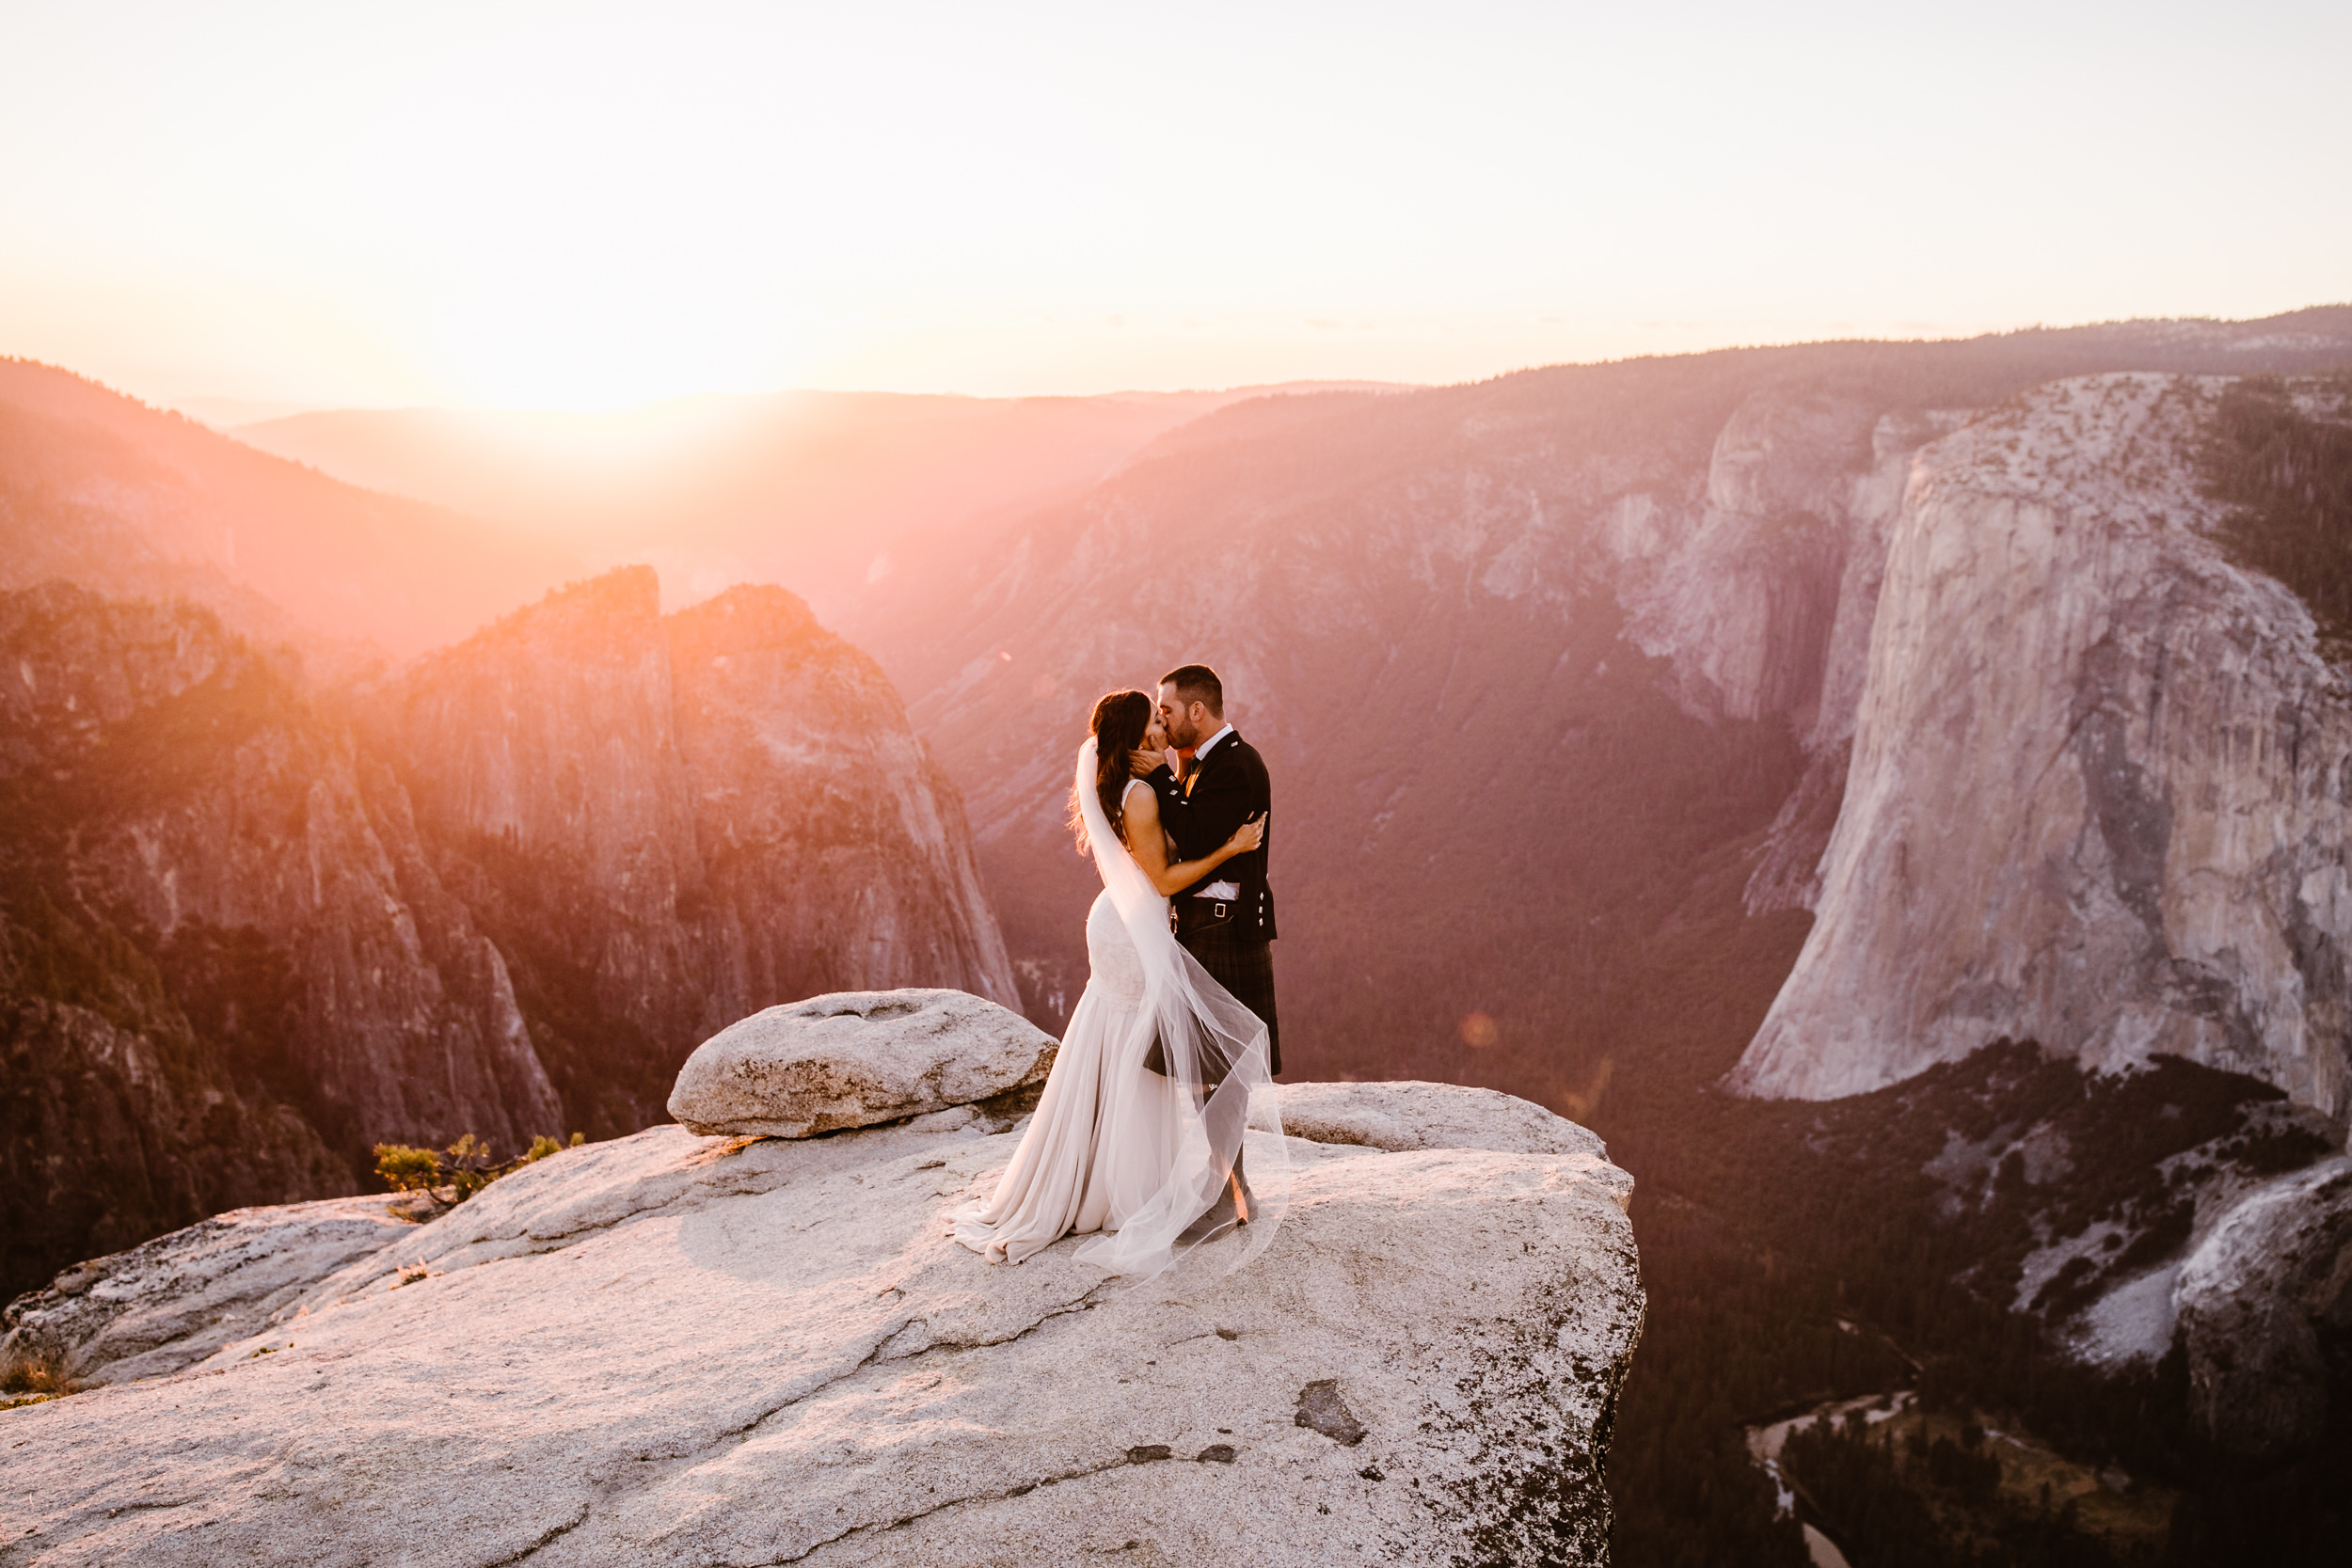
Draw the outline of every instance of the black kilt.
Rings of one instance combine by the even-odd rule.
[[[1179,942],[1215,980],[1266,1024],[1268,1032],[1269,1072],[1277,1076],[1281,1072],[1271,943],[1243,934],[1239,920],[1231,920],[1177,934]]]

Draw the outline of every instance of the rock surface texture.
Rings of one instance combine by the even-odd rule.
[[[2214,383],[2181,376],[2117,375],[2061,382],[2026,395],[1922,449],[1910,466],[1879,589],[1842,805],[1823,863],[1816,926],[1734,1081],[1754,1093],[1824,1099],[1873,1089],[2003,1037],[2033,1039],[2098,1069],[2118,1069],[2165,1053],[2265,1080],[2331,1117],[2344,1112],[2352,1021],[2352,877],[2346,874],[2345,780],[2352,775],[2352,705],[2341,676],[2319,657],[2311,614],[2279,583],[2233,566],[2216,543],[2192,459]]]
[[[9,1465],[0,1528],[11,1562],[359,1562],[428,1555],[435,1562],[1015,1564],[1077,1560],[1445,1563],[1604,1561],[1609,1516],[1600,1466],[1644,1308],[1621,1176],[1570,1129],[1541,1152],[1295,1143],[1290,1214],[1266,1253],[1229,1279],[1205,1267],[1134,1290],[1073,1263],[1067,1242],[1017,1267],[991,1266],[944,1235],[942,1212],[987,1188],[1015,1141],[961,1106],[903,1124],[799,1141],[702,1140],[675,1126],[556,1154],[332,1272],[192,1369],[0,1414]],[[1319,1091],[1332,1116],[1356,1093],[1375,1118],[1409,1107],[1419,1085]]]
[[[1393,1152],[1436,1148],[1475,1148],[1516,1153],[1569,1155],[1607,1161],[1606,1148],[1597,1135],[1529,1101],[1490,1089],[1455,1085],[1407,1081],[1388,1083],[1307,1083],[1282,1085],[1281,1110],[1285,1131],[1292,1135],[1323,1145],[1356,1145]]]
[[[55,1358],[84,1385],[100,1386],[166,1375],[200,1362],[226,1345],[267,1329],[275,1315],[339,1268],[388,1248],[415,1231],[378,1195],[231,1211],[119,1253],[67,1269],[45,1289],[16,1298],[0,1318],[10,1352]]]
[[[773,998],[861,989],[948,985],[1012,1006],[1016,985],[976,867],[961,797],[912,727],[898,693],[869,657],[821,628],[804,603],[779,588],[739,587],[664,618],[677,744],[687,766],[695,832],[712,907],[710,1017],[727,1022]]]
[[[80,898],[155,935],[167,958],[176,946],[223,946],[215,967],[269,955],[284,966],[286,1017],[271,1018],[258,974],[219,974],[215,981],[250,1022],[283,1029],[282,1051],[309,1066],[327,1132],[370,1141],[444,1127],[468,1128],[509,1145],[557,1128],[562,1112],[528,1040],[500,957],[426,866],[404,800],[343,731],[312,709],[284,667],[195,607],[118,604],[54,583],[0,599],[0,649],[14,678],[0,682],[0,724],[18,811],[12,847],[51,855]]]
[[[2174,1289],[2174,1305],[2188,1362],[2192,1408],[2207,1434],[2225,1450],[2258,1464],[2305,1451],[2325,1437],[2352,1382],[2352,1160],[2335,1158],[2281,1179],[2240,1204],[2188,1258]]]
[[[1041,1086],[1053,1065],[1058,1043],[1014,1012],[968,993],[945,989],[834,993],[767,1009],[728,1026],[697,1048],[680,1071],[667,1107],[678,1123],[696,1134],[796,1138],[895,1120]]]

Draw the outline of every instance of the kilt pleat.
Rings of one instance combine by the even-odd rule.
[[[1277,1076],[1281,1072],[1271,943],[1242,935],[1237,921],[1204,927],[1179,936],[1180,942],[1224,989],[1267,1024],[1269,1071]]]

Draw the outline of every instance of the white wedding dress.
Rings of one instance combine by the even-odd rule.
[[[1252,1210],[1244,1246],[1216,1249],[1235,1267],[1264,1248],[1287,1206],[1288,1171],[1274,1085],[1266,1070],[1266,1029],[1178,945],[1168,928],[1168,905],[1106,822],[1093,787],[1095,746],[1089,737],[1078,758],[1075,790],[1104,889],[1089,911],[1087,928],[1090,973],[1033,1117],[991,1198],[952,1211],[947,1219],[954,1238],[993,1261],[1020,1262],[1071,1232],[1090,1235],[1074,1256],[1108,1274],[1150,1278],[1227,1227],[1190,1228],[1225,1193],[1228,1174],[1244,1147]],[[1146,1068],[1157,1043],[1162,1072]]]

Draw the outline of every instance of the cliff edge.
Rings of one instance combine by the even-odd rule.
[[[550,1156],[421,1228],[369,1220],[348,1201],[234,1214],[84,1268],[9,1308],[12,1350],[40,1343],[103,1383],[110,1356],[149,1375],[2,1414],[11,1473],[0,1524],[12,1560],[362,1562],[420,1554],[449,1564],[681,1561],[1006,1564],[1136,1551],[1138,1560],[1602,1562],[1610,1526],[1601,1468],[1644,1307],[1623,1175],[1589,1132],[1520,1102],[1440,1085],[1298,1085],[1320,1142],[1293,1138],[1293,1206],[1266,1253],[1229,1279],[1203,1269],[1136,1288],[1075,1264],[1068,1240],[1021,1266],[991,1265],[945,1236],[942,1212],[991,1187],[1017,1133],[969,1104],[883,1126],[801,1139],[701,1139],[673,1125]],[[1387,1148],[1405,1122],[1453,1147]]]

